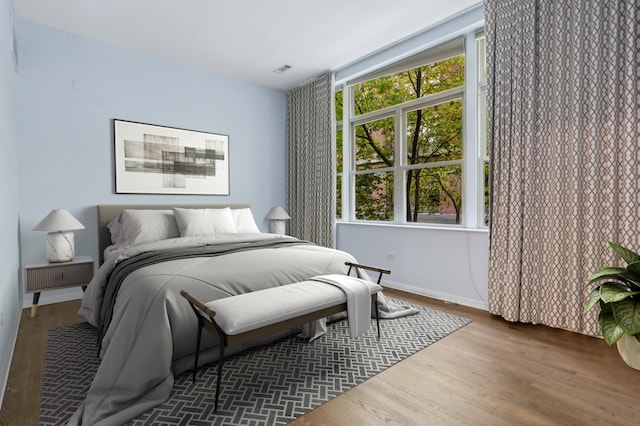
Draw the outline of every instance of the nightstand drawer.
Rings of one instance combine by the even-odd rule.
[[[73,263],[62,265],[48,265],[45,267],[40,267],[26,268],[25,273],[25,286],[27,292],[32,292],[49,289],[56,288],[85,285],[89,283],[93,276],[93,261],[86,263]]]

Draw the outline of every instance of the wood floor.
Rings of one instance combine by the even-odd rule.
[[[509,323],[486,312],[386,289],[386,293],[413,302],[470,318],[472,323],[293,422],[293,425],[580,425],[640,425],[640,372],[626,366],[614,348],[610,348],[600,339],[542,326]],[[77,301],[39,307],[37,318],[30,318],[28,308],[23,312],[18,339],[0,418],[1,425],[37,425],[47,329],[81,321],[76,314],[79,305]]]

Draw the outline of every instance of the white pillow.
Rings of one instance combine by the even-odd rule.
[[[119,220],[121,215],[119,215],[111,221],[110,221],[107,227],[109,229],[111,237],[111,243],[114,245],[120,245],[122,240],[121,230],[121,226]]]
[[[123,210],[119,216],[119,240],[115,243],[122,246],[129,246],[149,242],[179,237],[180,236],[174,215],[172,210]],[[110,230],[115,228],[117,231],[117,226],[112,226]]]
[[[250,208],[242,208],[238,209],[230,209],[234,219],[234,224],[237,232],[242,233],[260,233],[260,231],[256,224]]]
[[[190,209],[174,208],[175,217],[181,237],[204,236],[208,236],[221,233],[235,233],[236,231],[232,214],[229,207],[220,209]]]

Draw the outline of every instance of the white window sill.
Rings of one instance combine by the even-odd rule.
[[[468,228],[460,226],[446,226],[430,224],[404,224],[377,222],[368,222],[362,221],[352,222],[341,220],[336,220],[336,226],[361,226],[372,227],[387,228],[410,229],[421,230],[444,231],[462,232],[485,233],[485,234],[489,232],[488,227],[478,228]]]

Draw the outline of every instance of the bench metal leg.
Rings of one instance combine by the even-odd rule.
[[[195,351],[195,358],[193,372],[193,382],[195,385],[196,379],[196,375],[198,368],[198,362],[200,349],[201,341],[203,326],[203,320],[201,316],[197,314],[198,320],[198,330],[197,341]]]
[[[218,362],[218,374],[216,388],[214,412],[217,412],[218,408],[218,403],[221,385],[221,382],[223,366],[225,360],[224,355],[225,357],[225,345],[223,339],[221,339],[219,344],[220,350]]]
[[[380,339],[380,329],[379,312],[377,300],[374,302],[375,308],[375,313],[377,329],[377,337],[379,341]]]
[[[198,329],[197,340],[195,350],[195,355],[193,373],[193,383],[195,384],[198,367],[199,354],[201,345],[202,331],[205,326],[204,321],[207,321],[207,326],[211,325],[214,327],[218,335],[219,350],[218,369],[218,374],[216,386],[215,402],[214,411],[217,412],[220,392],[223,366],[225,359],[225,347],[227,343],[226,336],[222,329],[217,325],[213,319],[215,313],[209,314],[211,321],[207,320],[201,313],[203,311],[194,305],[191,300],[192,296],[187,293],[183,290],[181,293],[188,301],[197,318],[198,324]],[[212,331],[207,327],[207,331]],[[206,307],[201,308],[206,310]]]

